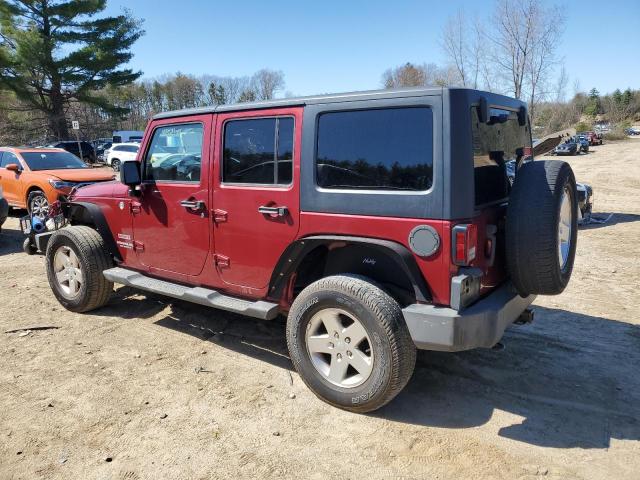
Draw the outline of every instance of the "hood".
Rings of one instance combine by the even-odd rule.
[[[96,182],[113,180],[115,175],[113,170],[105,168],[88,168],[84,169],[74,169],[40,170],[33,173],[44,175],[50,178],[54,178],[65,181],[76,182]]]

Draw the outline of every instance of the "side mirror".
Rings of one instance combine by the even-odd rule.
[[[141,184],[141,180],[140,163],[136,161],[125,161],[121,163],[120,172],[120,178],[121,182],[129,187],[131,193]]]
[[[10,171],[16,172],[17,173],[21,173],[22,169],[18,164],[12,163],[7,165],[6,166],[5,168]]]

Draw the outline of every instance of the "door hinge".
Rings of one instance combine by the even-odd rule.
[[[140,241],[134,241],[133,243],[133,247],[134,251],[139,252],[144,252],[144,243]]]
[[[130,210],[132,214],[137,214],[141,212],[141,203],[136,201],[132,201],[130,205]]]
[[[218,254],[214,254],[214,261],[216,266],[221,267],[229,267],[230,263],[230,261],[229,257],[222,255]]]
[[[213,213],[213,219],[215,223],[222,223],[227,221],[227,218],[228,212],[220,209],[214,209],[212,213]]]

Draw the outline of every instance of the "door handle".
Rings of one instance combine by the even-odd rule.
[[[269,206],[260,206],[257,211],[262,214],[273,216],[283,217],[288,214],[288,208],[285,206],[267,207]]]
[[[195,210],[203,210],[205,207],[205,202],[203,201],[189,200],[182,200],[184,201],[180,201],[180,205],[188,209]]]

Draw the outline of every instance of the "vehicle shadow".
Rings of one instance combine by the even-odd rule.
[[[481,349],[460,353],[419,352],[415,373],[406,388],[393,402],[370,415],[392,421],[448,429],[474,428],[491,422],[499,428],[498,435],[532,445],[561,448],[608,449],[611,439],[640,440],[640,376],[636,373],[640,360],[640,326],[558,309],[536,307],[536,321],[530,325],[509,327],[504,338],[505,350]],[[287,351],[284,318],[266,322],[181,301],[169,301],[170,313],[153,323],[288,370],[293,370]],[[105,314],[134,317],[131,305],[138,301],[123,293],[119,300],[100,310]],[[152,302],[169,300],[154,295],[138,294]]]
[[[602,212],[598,212],[591,215],[597,222],[590,223],[586,225],[581,225],[579,229],[583,230],[596,229],[608,227],[618,224],[628,223],[640,221],[640,215],[636,214],[628,213]],[[597,223],[598,220],[605,222],[603,223]]]
[[[640,326],[562,310],[536,307],[536,320],[533,325],[509,328],[503,340],[506,348],[500,351],[483,349],[457,353],[419,352],[416,371],[408,387],[390,404],[374,415],[399,422],[444,428],[468,428],[483,425],[491,419],[503,425],[497,435],[534,445],[561,448],[608,448],[612,439],[640,440],[640,382],[636,367],[640,364]]]
[[[19,227],[15,228],[9,228],[5,222],[0,233],[0,256],[5,255],[22,252],[22,245],[25,237]]]

